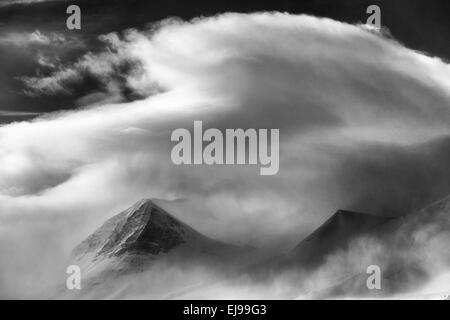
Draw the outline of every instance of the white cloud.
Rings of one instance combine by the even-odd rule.
[[[42,55],[38,57],[38,63],[42,66],[51,67],[53,70],[50,75],[42,76],[25,76],[21,78],[27,88],[25,92],[30,95],[49,94],[47,95],[68,94],[73,92],[74,88],[82,86],[88,81],[97,81],[100,87],[109,97],[102,97],[101,101],[110,100],[111,96],[114,95],[114,102],[119,101],[120,90],[128,85],[128,79],[136,76],[138,61],[131,58],[126,49],[126,43],[122,43],[114,33],[106,36],[101,36],[100,40],[104,41],[106,46],[105,51],[99,54],[94,54],[90,52],[86,53],[77,61],[69,66],[57,66],[48,62]],[[83,100],[91,101],[93,97],[91,92],[90,96],[83,98]]]
[[[51,32],[53,33],[43,33],[39,30],[35,30],[34,32],[7,32],[0,35],[0,43],[3,44],[18,46],[22,47],[32,45],[39,45],[43,46],[52,45],[58,45],[67,44],[68,39],[65,38],[65,36],[59,33]]]
[[[1,1],[0,2],[0,7],[7,6],[15,4],[19,4],[26,5],[33,4],[50,1],[55,1],[53,0],[3,0]],[[59,0],[62,1],[68,1],[66,0]]]

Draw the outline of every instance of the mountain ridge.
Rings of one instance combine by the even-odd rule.
[[[100,273],[130,273],[144,271],[158,261],[171,261],[178,264],[203,262],[226,269],[228,264],[236,259],[240,259],[256,252],[248,247],[242,247],[217,241],[202,234],[169,213],[158,205],[151,199],[142,199],[127,209],[112,217],[105,222],[84,240],[73,249],[70,260],[81,267],[88,276],[94,276]]]
[[[366,213],[344,210],[337,210],[334,214],[295,246],[287,255],[289,260],[293,262],[300,263],[307,268],[311,268],[315,267],[323,262],[326,256],[339,249],[344,250],[347,248],[351,240],[361,235],[366,235],[370,234],[377,229],[395,218],[374,215]]]
[[[294,271],[301,275],[317,276],[317,272],[327,272],[338,269],[344,274],[336,274],[336,278],[326,287],[311,291],[311,297],[326,298],[349,295],[380,296],[403,292],[426,282],[430,275],[429,263],[420,259],[415,254],[427,248],[436,241],[447,238],[450,227],[450,196],[430,204],[420,210],[396,217],[379,216],[366,213],[344,210],[338,210],[300,242],[289,253],[270,257],[248,255],[244,258],[245,249],[211,239],[201,234],[154,203],[153,199],[145,199],[141,200],[128,209],[109,219],[83,242],[74,249],[75,256],[88,261],[88,272],[90,268],[100,272],[92,272],[93,281],[88,283],[99,288],[97,284],[107,292],[112,291],[105,285],[111,281],[126,284],[128,277],[120,278],[123,273],[130,275],[139,272],[153,270],[156,262],[162,271],[167,267],[176,267],[186,271],[186,266],[203,267],[221,277],[237,279],[237,282],[251,278],[256,283],[268,283],[274,276],[288,274]],[[368,292],[366,286],[366,267],[373,264],[379,265],[383,272],[383,291]],[[181,287],[172,291],[173,296],[184,295],[187,289]],[[211,285],[208,281],[196,287],[197,293]],[[436,247],[443,256],[450,258],[442,247]],[[302,284],[302,280],[297,284],[292,284],[294,289]]]

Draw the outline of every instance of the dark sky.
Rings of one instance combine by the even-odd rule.
[[[294,13],[303,13],[330,18],[351,23],[365,22],[367,18],[366,9],[371,4],[380,5],[382,25],[388,28],[392,36],[409,47],[450,60],[450,48],[448,40],[450,25],[448,18],[450,11],[450,2],[446,0],[348,0],[344,1],[328,0],[288,0],[268,1],[244,0],[222,1],[200,0],[190,1],[168,0],[151,1],[141,0],[95,0],[65,1],[59,0],[28,4],[18,4],[0,7],[0,87],[0,123],[5,123],[34,116],[38,113],[74,108],[76,99],[98,89],[99,83],[89,82],[67,94],[57,95],[24,95],[24,84],[20,77],[41,75],[50,72],[36,62],[38,54],[57,58],[61,65],[76,61],[84,52],[101,50],[101,43],[97,40],[98,35],[130,28],[144,28],[147,24],[169,17],[179,17],[185,19],[232,11],[236,12],[279,11]],[[12,33],[31,33],[37,30],[45,34],[57,33],[64,35],[73,42],[57,46],[14,46],[2,40]],[[69,4],[78,4],[82,11],[82,29],[73,31],[66,29],[66,9]],[[75,45],[78,38],[83,45]]]

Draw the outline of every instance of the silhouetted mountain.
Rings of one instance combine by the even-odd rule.
[[[339,210],[318,228],[303,240],[288,254],[289,258],[295,260],[296,263],[300,263],[304,267],[315,267],[322,263],[324,258],[337,250],[346,250],[350,241],[356,237],[363,235],[367,235],[377,231],[386,223],[392,220],[393,218],[342,210]]]
[[[349,273],[343,274],[342,279],[330,284],[328,288],[322,289],[315,294],[315,298],[324,298],[344,296],[363,297],[384,296],[394,294],[403,294],[419,288],[434,276],[450,265],[450,253],[443,245],[450,237],[450,196],[431,204],[421,210],[402,216],[394,218],[375,219],[366,215],[349,215],[344,218],[334,216],[302,242],[293,250],[294,256],[301,258],[300,264],[308,264],[307,258],[315,260],[315,255],[324,256],[326,251],[328,254],[339,253],[337,249],[348,245],[351,240],[355,242],[366,236],[370,237],[358,251],[353,248],[348,248],[339,252],[346,263]],[[370,265],[376,265],[380,267],[382,288],[378,290],[368,290],[366,283],[368,276],[365,269]],[[440,263],[435,265],[433,254]],[[323,268],[328,268],[339,267],[331,265]]]

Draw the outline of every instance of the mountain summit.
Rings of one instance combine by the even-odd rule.
[[[147,259],[154,259],[163,254],[176,253],[186,256],[199,257],[197,256],[221,257],[236,253],[241,248],[216,241],[198,232],[186,224],[174,217],[149,199],[143,199],[128,209],[107,220],[104,224],[74,249],[72,255],[74,260],[83,265],[97,263],[102,260],[109,259],[126,259],[140,257]]]
[[[223,243],[207,237],[173,216],[154,202],[159,200],[143,199],[124,211],[114,216],[108,220],[75,248],[72,253],[71,263],[79,266],[83,275],[84,292],[67,293],[80,297],[105,297],[112,293],[121,294],[123,287],[132,286],[138,287],[152,279],[156,283],[164,282],[164,276],[160,280],[157,274],[163,274],[168,266],[177,277],[179,270],[195,270],[200,266],[212,272],[216,271],[225,276],[238,270],[252,259],[254,252],[248,248]],[[159,293],[174,294],[178,289],[171,290],[178,285],[169,281],[165,288],[159,286]],[[178,280],[186,285],[195,279],[187,279]]]
[[[379,230],[380,227],[391,220],[392,218],[357,212],[343,210],[339,210],[333,215],[318,228],[303,240],[290,252],[289,256],[300,262],[305,266],[309,265],[314,266],[320,264],[327,255],[339,249],[345,250],[351,240],[361,235],[366,235]]]

